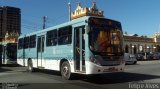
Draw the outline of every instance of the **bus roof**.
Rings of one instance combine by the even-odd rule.
[[[18,38],[22,38],[23,37],[32,35],[44,32],[48,31],[59,28],[67,26],[73,24],[77,23],[82,22],[88,19],[90,16],[85,16],[83,17],[69,21],[61,24],[50,27],[45,29],[41,29],[38,31],[37,31],[23,35],[22,35]]]
[[[81,22],[85,22],[83,21],[87,20],[87,22],[90,17],[94,17],[95,16],[83,16],[85,17],[78,18],[64,23],[50,27],[45,29],[41,29],[41,30],[30,33],[23,35],[22,35],[18,38],[24,38],[22,37],[34,35],[40,33],[46,32],[51,30],[61,28],[69,25],[74,24]],[[105,17],[95,17],[97,18],[103,18]],[[119,21],[113,20],[111,21],[115,21],[117,22]],[[109,20],[110,20],[112,19],[107,19]],[[105,18],[106,19],[108,18]]]

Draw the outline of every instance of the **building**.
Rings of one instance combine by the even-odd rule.
[[[159,36],[155,35],[151,37],[141,36],[142,37],[138,36],[127,35],[125,33],[124,38],[124,49],[126,53],[137,54],[135,53],[146,52],[160,52],[160,34]]]
[[[0,6],[0,42],[4,42],[5,41],[6,43],[6,39],[8,39],[9,42],[11,40],[12,41],[17,39],[19,34],[21,33],[21,10],[19,8],[6,6]],[[5,38],[6,36],[7,38]]]
[[[75,11],[71,13],[71,20],[81,17],[86,16],[93,16],[104,17],[103,12],[103,11],[98,10],[96,4],[96,2],[94,2],[92,3],[92,7],[90,8],[82,8],[80,2],[79,2],[77,7]]]

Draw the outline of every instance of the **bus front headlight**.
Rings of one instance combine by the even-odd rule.
[[[90,57],[89,61],[98,65],[101,65],[97,58],[96,58],[92,56],[93,57]]]

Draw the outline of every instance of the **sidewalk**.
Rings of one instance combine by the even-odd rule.
[[[160,64],[160,60],[150,60],[148,61],[137,61],[137,64]]]

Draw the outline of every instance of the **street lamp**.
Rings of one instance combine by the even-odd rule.
[[[71,5],[70,0],[69,0],[68,4],[69,16],[69,21],[71,21]]]

